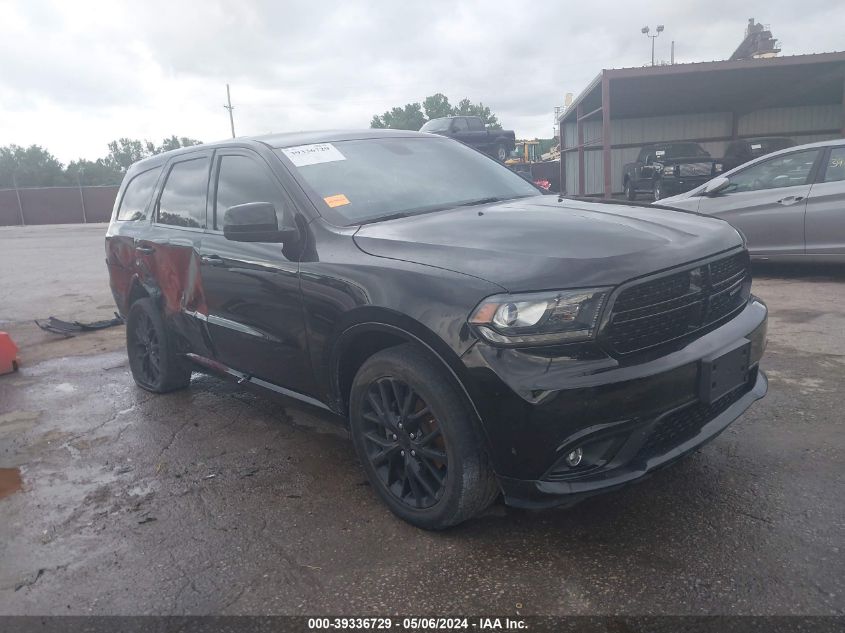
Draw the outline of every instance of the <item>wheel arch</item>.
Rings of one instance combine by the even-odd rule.
[[[352,381],[358,370],[369,357],[381,350],[407,343],[411,343],[424,350],[433,359],[445,369],[450,379],[463,395],[470,406],[477,421],[481,423],[481,415],[461,377],[460,358],[433,333],[420,324],[402,323],[386,319],[382,314],[381,318],[365,320],[348,326],[337,338],[332,347],[328,365],[330,373],[330,385],[332,401],[332,408],[345,417],[348,413],[348,402]]]
[[[130,283],[129,288],[125,301],[122,312],[125,317],[133,304],[140,299],[145,298],[153,298],[158,299],[160,292],[153,286],[144,283],[138,275],[134,275]]]

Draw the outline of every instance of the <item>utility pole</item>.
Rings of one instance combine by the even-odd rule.
[[[228,110],[229,114],[231,129],[232,138],[235,138],[235,132],[233,116],[233,111],[234,107],[231,103],[230,88],[229,84],[226,84],[227,94],[227,105],[222,106]]]
[[[654,66],[655,64],[655,45],[654,41],[660,34],[664,29],[664,25],[658,25],[656,28],[656,35],[650,35],[650,29],[647,25],[641,29],[641,32],[651,39],[651,65]]]

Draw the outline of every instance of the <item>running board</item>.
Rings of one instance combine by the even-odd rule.
[[[235,379],[238,384],[248,383],[265,388],[284,396],[289,397],[324,410],[334,413],[326,404],[312,397],[280,386],[275,384],[236,370],[218,361],[211,359],[192,353],[186,353],[186,358],[202,366],[219,373],[225,374]]]

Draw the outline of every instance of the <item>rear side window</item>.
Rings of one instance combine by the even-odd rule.
[[[830,157],[825,171],[824,182],[830,182],[845,181],[845,146],[831,149]]]
[[[141,173],[132,178],[125,189],[118,211],[117,220],[122,221],[142,221],[147,219],[146,209],[162,168],[156,168]]]
[[[456,132],[463,132],[468,129],[467,120],[464,118],[454,118],[453,131]]]
[[[208,156],[176,163],[172,166],[159,199],[157,221],[162,224],[185,227],[198,228],[205,228],[207,186],[209,167],[209,161]]]
[[[470,131],[483,131],[485,128],[483,124],[480,119],[474,118],[467,119]]]
[[[245,156],[237,155],[223,155],[220,159],[216,192],[215,213],[215,229],[223,230],[225,212],[229,208],[237,205],[256,202],[269,202],[275,206],[280,225],[283,224],[284,202],[279,185],[272,179],[267,169],[255,160]]]

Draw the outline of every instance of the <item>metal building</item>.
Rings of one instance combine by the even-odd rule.
[[[603,70],[560,116],[562,158],[561,163],[561,181],[565,192],[571,195],[603,195],[608,197],[623,190],[623,165],[636,159],[641,146],[655,141],[698,141],[713,157],[721,157],[728,142],[734,139],[762,136],[786,136],[801,144],[845,136],[845,52]]]

